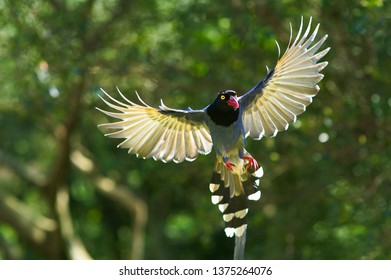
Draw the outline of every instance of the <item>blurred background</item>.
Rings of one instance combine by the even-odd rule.
[[[330,35],[324,46],[332,48],[323,60],[330,61],[320,85],[321,89],[313,103],[294,125],[276,137],[247,142],[248,151],[262,164],[265,174],[261,181],[262,198],[250,204],[246,259],[391,259],[391,78],[391,1],[373,0],[348,1],[308,0],[259,1],[163,0],[128,1],[124,0],[27,0],[21,1],[1,0],[0,8],[0,259],[232,259],[234,240],[224,236],[222,215],[211,201],[208,185],[213,170],[214,154],[199,156],[196,161],[178,164],[139,159],[115,147],[121,141],[104,137],[97,125],[109,120],[94,107],[107,109],[98,96],[101,86],[117,98],[116,85],[130,99],[136,100],[135,89],[150,106],[157,106],[161,97],[167,106],[177,108],[205,108],[222,89],[232,89],[244,94],[266,74],[266,65],[273,68],[278,58],[276,39],[284,52],[289,40],[289,22],[297,33],[302,15],[307,23],[310,16],[321,25],[318,37]]]

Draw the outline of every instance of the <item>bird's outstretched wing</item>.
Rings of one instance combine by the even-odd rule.
[[[152,158],[166,162],[172,161],[177,162],[181,162],[185,160],[191,161],[195,159],[199,153],[206,154],[210,152],[212,148],[212,141],[209,130],[204,121],[205,115],[204,110],[176,110],[167,107],[162,103],[159,109],[153,108],[144,103],[137,94],[142,106],[130,101],[118,90],[119,93],[126,103],[116,100],[102,89],[104,93],[110,101],[101,98],[106,104],[119,112],[111,112],[96,108],[100,111],[110,116],[121,120],[117,122],[101,124],[99,127],[117,130],[104,135],[114,138],[125,138],[117,147],[126,148],[130,151],[128,152],[144,158]]]
[[[297,116],[305,111],[306,107],[312,102],[312,98],[320,90],[317,84],[324,76],[319,72],[326,67],[327,62],[316,63],[329,51],[330,47],[316,53],[328,36],[326,35],[313,45],[320,24],[318,24],[310,36],[312,18],[310,20],[307,28],[302,37],[303,21],[302,17],[300,28],[297,36],[292,44],[292,26],[291,29],[291,39],[285,52],[278,61],[274,69],[268,71],[267,76],[263,79],[251,90],[239,98],[239,103],[242,108],[242,119],[246,135],[258,140],[264,136],[274,136],[280,131],[286,130],[291,123],[295,122]]]

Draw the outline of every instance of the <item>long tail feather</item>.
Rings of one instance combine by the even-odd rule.
[[[234,256],[233,260],[243,260],[244,258],[245,247],[246,239],[246,229],[241,236],[235,236],[235,241]]]
[[[234,256],[243,258],[246,239],[248,200],[258,200],[262,194],[258,188],[260,179],[263,175],[263,171],[261,166],[255,170],[252,168],[250,169],[242,168],[240,172],[231,172],[225,165],[221,158],[217,157],[215,166],[209,187],[212,194],[212,203],[217,204],[220,211],[223,215],[223,219],[225,223],[225,232],[228,237],[236,237],[235,253]]]

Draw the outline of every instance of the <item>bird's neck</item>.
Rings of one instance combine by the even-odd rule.
[[[228,127],[236,121],[237,121],[239,114],[239,109],[235,109],[231,107],[227,107],[225,106],[223,107],[218,105],[214,103],[212,103],[207,109],[206,111],[211,120],[217,125],[222,126]]]

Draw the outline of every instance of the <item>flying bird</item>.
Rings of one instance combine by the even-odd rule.
[[[290,26],[290,40],[287,48],[273,69],[267,68],[267,74],[252,89],[240,96],[233,90],[222,90],[211,104],[200,110],[187,109],[183,110],[169,108],[161,101],[159,108],[150,107],[136,94],[141,104],[137,104],[129,100],[117,89],[123,101],[119,101],[111,96],[102,89],[108,100],[101,98],[108,106],[116,110],[116,113],[96,108],[109,116],[120,120],[99,125],[101,128],[115,130],[104,135],[114,138],[124,138],[118,147],[127,149],[131,153],[143,158],[151,158],[165,162],[194,161],[199,154],[209,154],[213,148],[217,156],[209,187],[212,194],[211,200],[222,213],[225,224],[225,232],[228,237],[245,238],[247,224],[248,200],[257,201],[260,197],[259,182],[264,170],[245,148],[246,138],[258,140],[264,136],[273,137],[280,131],[286,130],[291,123],[295,122],[298,115],[303,113],[319,90],[318,82],[324,77],[320,73],[327,65],[326,61],[317,63],[328,52],[330,47],[318,52],[328,35],[315,42],[319,23],[311,33],[312,17],[304,32],[302,18],[298,33],[292,43],[292,26]]]

